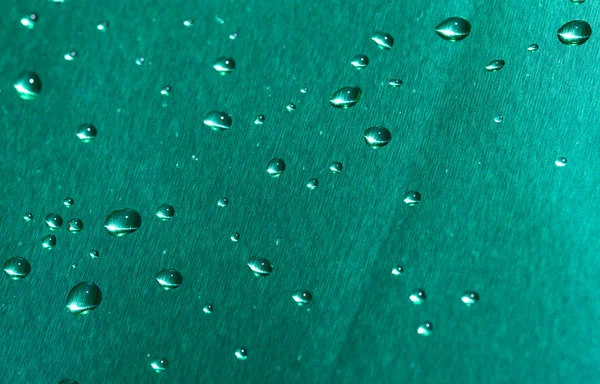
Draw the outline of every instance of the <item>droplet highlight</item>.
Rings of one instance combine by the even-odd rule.
[[[36,73],[32,72],[22,72],[13,85],[20,97],[24,100],[32,100],[37,98],[41,92],[42,88],[42,83],[40,77]]]
[[[77,130],[76,135],[83,143],[88,143],[96,138],[97,134],[97,128],[92,124],[87,123],[80,125]]]
[[[274,178],[278,177],[284,172],[286,168],[286,164],[283,159],[279,158],[274,158],[267,163],[267,168],[266,170],[269,175]]]
[[[253,257],[248,261],[247,265],[251,270],[255,276],[260,277],[265,277],[270,275],[273,271],[273,265],[269,260],[262,258],[257,257]]]
[[[559,28],[557,35],[560,42],[566,45],[577,46],[582,44],[589,40],[592,34],[592,29],[590,25],[587,21],[581,20],[575,20],[568,22]]]
[[[385,50],[389,50],[393,47],[394,43],[394,38],[388,33],[380,32],[378,31],[373,34],[371,38],[377,45],[379,49]]]
[[[366,130],[365,131],[363,136],[366,143],[370,148],[374,149],[378,149],[388,145],[392,138],[391,132],[387,128],[380,126],[375,127],[371,127]]]
[[[436,33],[445,40],[455,42],[465,39],[470,34],[471,30],[471,25],[469,21],[461,17],[451,17],[441,22],[436,28]]]
[[[170,290],[178,288],[182,284],[183,280],[182,274],[178,271],[174,269],[164,269],[157,273],[155,278],[160,287],[165,290]]]
[[[87,314],[98,307],[100,305],[102,298],[102,293],[99,287],[94,282],[81,282],[71,289],[67,296],[66,302],[66,306],[69,311],[70,312],[75,315],[83,315]]]
[[[354,86],[346,86],[335,91],[329,100],[331,105],[336,108],[341,108],[346,109],[353,106],[357,104],[360,99],[362,92],[361,88]]]
[[[104,226],[109,234],[115,237],[120,237],[134,232],[138,230],[142,223],[142,219],[139,213],[132,209],[123,209],[114,211],[107,216]]]
[[[210,111],[206,116],[203,122],[206,126],[216,131],[222,131],[230,129],[232,125],[232,118],[227,113],[220,111]]]
[[[486,68],[487,71],[491,72],[498,71],[504,67],[505,65],[505,61],[503,60],[493,60],[487,64],[485,68]]]
[[[156,212],[156,216],[158,219],[163,221],[167,221],[173,218],[175,214],[175,210],[173,206],[167,204],[163,204],[158,207]]]
[[[15,257],[7,260],[4,264],[4,272],[10,279],[15,280],[19,280],[27,277],[31,270],[31,266],[28,260],[24,258],[20,257]]]
[[[232,73],[235,69],[236,67],[236,63],[234,59],[229,57],[220,57],[214,62],[213,67],[219,74],[224,75]]]

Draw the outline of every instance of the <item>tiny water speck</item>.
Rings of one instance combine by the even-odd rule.
[[[222,131],[230,129],[232,125],[232,119],[230,115],[224,112],[220,111],[210,111],[206,116],[203,121],[205,125],[213,130],[218,131]]]
[[[82,231],[84,227],[84,224],[82,220],[78,218],[74,218],[76,219],[71,219],[67,224],[67,230],[72,233],[77,233]]]
[[[354,86],[346,86],[335,91],[329,100],[331,105],[336,108],[341,108],[346,109],[357,104],[360,99],[362,92],[361,88]]]
[[[416,191],[408,191],[405,195],[403,202],[409,206],[414,206],[420,203],[421,199],[421,195],[420,192]]]
[[[31,266],[28,260],[24,258],[20,257],[15,257],[7,260],[4,264],[4,272],[10,279],[15,280],[19,280],[27,277],[31,270]]]
[[[401,266],[399,265],[392,269],[392,275],[398,276],[404,273],[404,268]]]
[[[302,290],[301,291],[297,291],[292,295],[292,299],[300,306],[306,305],[310,303],[312,300],[312,293],[308,291]]]
[[[18,77],[13,85],[20,97],[24,100],[32,100],[37,98],[41,92],[42,88],[42,83],[40,77],[36,73],[32,72],[23,72]]]
[[[155,279],[162,289],[166,290],[170,290],[178,288],[182,284],[183,280],[182,274],[178,271],[174,269],[163,269],[157,273]]]
[[[246,348],[242,346],[235,351],[235,355],[238,360],[246,360],[248,356],[248,352]]]
[[[307,185],[308,189],[313,190],[317,189],[319,182],[317,178],[312,178],[308,180]]]
[[[464,39],[470,34],[471,30],[471,25],[469,21],[461,17],[452,17],[443,21],[437,26],[435,30],[438,35],[445,40],[453,42],[459,41]]]
[[[366,143],[370,148],[374,149],[378,149],[388,145],[392,138],[391,132],[387,128],[380,126],[372,127],[366,129],[363,136]]]
[[[76,133],[77,137],[84,143],[87,143],[95,139],[97,135],[97,128],[92,124],[87,123],[80,125]]]
[[[563,167],[567,165],[567,159],[564,157],[560,157],[555,160],[555,165],[559,167]]]
[[[384,50],[388,50],[392,48],[394,44],[394,38],[388,33],[386,33],[378,31],[373,34],[371,38],[377,45],[380,49]]]
[[[94,282],[81,282],[71,289],[67,296],[66,302],[66,306],[69,311],[75,315],[84,315],[95,309],[100,305],[102,298],[102,293],[99,287]]]
[[[410,294],[409,297],[410,301],[417,305],[423,304],[426,301],[427,297],[425,291],[422,289],[418,289]]]
[[[352,58],[351,63],[356,69],[360,70],[366,68],[369,64],[369,59],[366,55],[362,54],[358,54]]]
[[[158,207],[156,212],[156,216],[158,219],[163,221],[167,221],[173,218],[175,214],[175,210],[173,206],[167,204],[163,204]]]
[[[63,199],[63,205],[68,208],[72,207],[74,203],[74,199],[71,197],[67,197]]]
[[[153,370],[158,373],[164,372],[165,371],[169,368],[170,364],[167,358],[162,357],[151,361],[150,365]]]
[[[56,244],[57,240],[55,235],[48,235],[44,237],[43,237],[41,241],[43,248],[47,250],[51,250]]]
[[[591,37],[592,33],[592,29],[590,25],[587,21],[581,20],[575,20],[568,22],[559,28],[557,32],[557,35],[560,42],[566,45],[576,46],[580,45],[584,43]]]
[[[213,67],[219,74],[224,75],[232,73],[235,69],[236,67],[236,63],[234,59],[229,57],[221,57],[217,58],[213,65]]]
[[[486,68],[487,71],[491,72],[498,71],[504,67],[505,65],[505,61],[503,60],[493,60],[487,64],[485,68]]]
[[[472,306],[473,305],[479,301],[479,295],[477,292],[471,291],[466,291],[461,298],[461,301],[468,307]]]
[[[270,275],[273,271],[273,267],[272,263],[268,260],[263,258],[257,257],[253,257],[248,261],[247,265],[251,270],[255,276],[260,277],[265,277]]]
[[[141,215],[137,211],[127,208],[126,209],[116,210],[110,213],[105,220],[104,226],[109,234],[115,237],[120,237],[134,232],[138,230],[142,223]]]
[[[425,336],[429,336],[431,333],[433,329],[433,325],[431,322],[427,321],[418,327],[417,332],[419,334]]]
[[[46,224],[50,230],[58,230],[62,227],[63,223],[63,219],[60,215],[53,213],[51,213],[46,216],[45,220]]]
[[[286,165],[283,159],[279,158],[274,158],[267,163],[267,168],[266,170],[269,175],[274,178],[278,177],[285,171],[286,167]]]

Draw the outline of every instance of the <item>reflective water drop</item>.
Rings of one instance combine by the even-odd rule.
[[[306,94],[308,92],[308,88],[305,87],[300,90],[301,93]]]
[[[23,217],[23,218],[26,222],[30,222],[34,219],[34,215],[33,214],[28,212],[29,213],[26,213]]]
[[[312,296],[311,292],[307,291],[296,291],[292,296],[293,300],[300,306],[302,306],[308,304],[312,301]]]
[[[216,131],[223,130],[227,130],[231,128],[232,122],[232,118],[227,113],[219,111],[210,111],[206,116],[203,122],[206,126],[211,128],[211,129]]]
[[[261,114],[257,116],[254,121],[254,124],[258,125],[262,125],[265,121],[266,119],[265,115]]]
[[[403,85],[403,81],[400,79],[390,79],[388,83],[391,87],[399,87]]]
[[[337,161],[333,161],[329,166],[329,170],[333,173],[341,173],[343,169],[343,167],[342,163]]]
[[[403,274],[404,270],[404,268],[402,266],[398,265],[392,270],[392,274],[396,276]]]
[[[169,368],[170,364],[167,358],[162,357],[151,361],[150,365],[155,372],[160,373],[165,371]]]
[[[239,232],[235,232],[230,236],[230,240],[233,242],[237,242],[239,241],[241,236]]]
[[[38,97],[41,92],[42,86],[41,79],[36,73],[32,72],[22,72],[15,82],[13,86],[17,91],[22,99],[27,100],[32,100]]]
[[[87,123],[80,125],[76,133],[77,137],[84,143],[87,143],[95,139],[97,135],[97,130],[95,126],[91,124]]]
[[[79,384],[78,382],[72,379],[63,379],[57,384]]]
[[[408,191],[405,196],[403,202],[409,206],[414,206],[420,203],[421,199],[421,195],[420,192],[416,191]]]
[[[362,54],[358,54],[351,60],[351,64],[356,68],[359,70],[365,68],[369,65],[369,59],[366,55]]]
[[[334,92],[329,101],[332,106],[338,108],[342,108],[346,109],[357,104],[361,96],[362,92],[360,88],[356,86],[347,86],[342,88],[341,88]]]
[[[63,223],[63,219],[60,215],[53,213],[51,213],[46,216],[45,221],[47,226],[52,230],[58,230],[62,227]]]
[[[158,219],[165,221],[169,220],[173,218],[175,214],[175,211],[173,206],[167,204],[163,204],[157,208],[156,215]]]
[[[558,29],[557,35],[560,42],[566,45],[571,45],[575,46],[580,45],[584,43],[591,37],[592,33],[592,29],[589,23],[585,21],[581,20],[575,20],[568,22]]]
[[[100,254],[98,250],[92,250],[89,252],[89,256],[93,259],[98,259],[100,256]]]
[[[4,264],[4,271],[7,276],[13,280],[19,280],[25,278],[29,274],[31,270],[31,266],[29,262],[25,259],[21,257],[15,257],[7,260]]]
[[[461,301],[468,307],[472,306],[473,305],[479,300],[479,296],[477,292],[471,291],[466,291],[461,298]]]
[[[419,289],[410,294],[409,298],[415,305],[419,305],[424,303],[427,299],[425,291],[421,289]]]
[[[137,57],[135,61],[137,65],[141,66],[145,62],[145,58],[143,57],[139,57],[138,59]]]
[[[580,4],[584,3],[585,0],[569,0],[572,2],[570,3],[576,4]]]
[[[83,230],[84,226],[83,220],[76,218],[71,220],[67,223],[67,230],[72,233],[77,233]]]
[[[273,271],[273,265],[269,260],[262,258],[257,257],[253,257],[248,261],[247,265],[257,277],[263,276],[264,277],[269,276]]]
[[[286,165],[283,159],[277,158],[274,158],[268,163],[266,171],[268,172],[271,177],[278,177],[285,171],[286,167]]]
[[[219,207],[226,207],[228,204],[228,199],[224,197],[218,200],[217,203]]]
[[[236,62],[233,58],[225,57],[221,57],[217,58],[213,65],[213,67],[219,74],[224,75],[231,73],[235,70],[236,66]]]
[[[563,167],[566,166],[567,162],[567,159],[563,157],[559,157],[559,158],[555,160],[555,165],[559,167]]]
[[[498,71],[504,67],[505,63],[505,61],[503,60],[493,60],[486,65],[486,70],[491,72],[494,71]]]
[[[155,278],[159,285],[165,290],[170,290],[178,288],[182,284],[183,280],[183,276],[179,271],[172,269],[164,269],[157,273]]]
[[[317,178],[310,178],[307,183],[307,187],[312,190],[317,189],[319,182]]]
[[[67,296],[66,302],[66,306],[69,311],[75,315],[84,315],[95,309],[100,305],[102,298],[102,293],[99,287],[94,282],[81,282],[71,289]]]
[[[165,96],[169,96],[172,90],[172,87],[168,85],[167,86],[166,86],[160,91],[161,95]]]
[[[378,149],[388,145],[392,138],[391,132],[386,128],[381,126],[377,126],[368,128],[364,133],[364,139],[368,146],[373,149]]]
[[[28,29],[32,29],[36,26],[35,25],[39,18],[37,14],[36,13],[32,13],[23,17],[20,21],[23,26]]]
[[[190,27],[194,25],[194,20],[190,18],[191,19],[188,19],[183,22],[184,26],[189,27]]]
[[[238,360],[246,360],[248,356],[248,353],[245,347],[242,346],[235,351],[235,355]]]
[[[74,50],[71,50],[64,55],[64,59],[68,61],[72,61],[76,58],[77,54],[78,53]]]
[[[436,32],[439,36],[448,41],[454,42],[462,40],[466,38],[470,34],[471,30],[471,25],[469,21],[461,17],[451,17],[441,22],[436,28]]]
[[[371,38],[377,45],[380,49],[387,50],[391,49],[393,47],[394,43],[394,39],[390,34],[382,32],[375,32]]]
[[[106,219],[104,224],[105,228],[109,234],[116,237],[120,237],[134,232],[139,229],[142,223],[142,219],[139,213],[132,209],[122,209],[120,210],[116,210],[109,214]]]
[[[213,308],[214,309],[212,304],[208,304],[203,307],[203,312],[207,314],[211,314],[213,312]]]
[[[429,336],[431,333],[433,329],[433,326],[431,322],[427,321],[418,327],[417,332],[419,334],[425,336]]]
[[[97,29],[101,31],[106,31],[109,25],[110,24],[106,21],[103,22],[97,25]]]
[[[494,117],[494,122],[497,123],[501,123],[503,121],[504,117],[501,115],[497,115],[499,116]]]
[[[74,199],[71,197],[67,197],[63,199],[63,205],[68,208],[72,207],[74,203]]]
[[[56,236],[54,235],[48,235],[44,237],[43,237],[41,241],[42,245],[44,249],[49,250],[53,248],[56,244]]]
[[[533,52],[538,50],[539,49],[539,45],[534,43],[535,44],[531,44],[527,47],[528,51]]]
[[[291,103],[287,105],[286,108],[289,111],[287,112],[292,112],[296,110],[296,108],[297,108],[295,104]]]

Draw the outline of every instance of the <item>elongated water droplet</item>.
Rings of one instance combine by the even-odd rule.
[[[575,46],[580,45],[584,43],[591,37],[592,33],[592,29],[590,25],[587,21],[581,20],[575,20],[568,22],[558,29],[557,35],[560,42],[566,45],[570,45]]]
[[[4,272],[10,279],[15,280],[19,280],[25,278],[29,274],[31,270],[31,266],[28,260],[24,258],[20,257],[15,257],[7,260],[4,264]]]
[[[377,45],[380,49],[384,50],[388,50],[392,48],[394,44],[394,39],[390,34],[377,31],[379,32],[375,32],[371,38]]]
[[[569,0],[572,2],[570,3],[576,4],[580,4],[584,3],[585,0]]]
[[[469,307],[473,305],[479,301],[479,296],[477,292],[471,291],[466,291],[461,298],[461,301],[468,307]]]
[[[341,88],[334,92],[330,99],[330,103],[333,107],[346,109],[357,104],[360,99],[362,92],[360,88],[356,86],[348,86]]]
[[[120,237],[134,232],[139,229],[142,223],[142,219],[139,213],[132,209],[122,209],[111,212],[107,217],[104,224],[105,228],[109,234],[116,237]]]
[[[85,124],[80,125],[76,133],[77,137],[84,143],[87,143],[95,139],[97,135],[97,131],[96,127],[92,124],[87,123]]]
[[[378,149],[388,145],[392,138],[392,136],[390,132],[387,128],[380,126],[368,128],[364,133],[364,139],[368,146],[373,149]]]
[[[20,97],[24,100],[32,100],[38,97],[42,89],[42,85],[40,77],[36,73],[32,72],[22,72],[15,82],[13,86],[17,91]]]
[[[486,65],[486,70],[491,72],[496,71],[498,71],[504,67],[505,63],[505,61],[503,60],[493,60]]]
[[[252,257],[247,264],[250,269],[251,269],[255,276],[259,277],[260,276],[269,276],[273,271],[273,266],[269,260],[262,258],[256,257]]]
[[[285,171],[286,167],[286,165],[283,159],[278,158],[274,158],[268,163],[266,172],[272,177],[278,177]]]
[[[534,43],[535,44],[530,44],[527,49],[529,50],[527,51],[533,52],[537,51],[539,49],[539,45]]]
[[[466,38],[470,34],[471,30],[471,25],[469,21],[461,17],[451,17],[441,22],[436,28],[436,32],[439,36],[448,41],[454,42],[462,40]]]
[[[310,303],[311,302],[313,297],[310,291],[301,290],[300,291],[296,291],[292,296],[293,300],[300,306],[306,305]]]
[[[366,68],[369,64],[369,59],[366,55],[362,54],[361,54],[354,56],[350,63],[357,69],[360,70]]]
[[[183,276],[179,271],[172,269],[164,269],[157,273],[155,278],[159,285],[165,290],[170,290],[178,288],[182,284],[183,280]]]
[[[219,111],[210,111],[206,116],[203,122],[206,126],[211,128],[211,129],[216,131],[223,130],[227,130],[231,128],[232,122],[232,118],[227,113]]]
[[[67,296],[66,303],[67,310],[76,315],[84,315],[95,309],[100,305],[102,298],[102,293],[99,287],[94,282],[81,282],[72,288]]]
[[[391,87],[395,87],[393,88],[399,87],[403,85],[403,81],[400,79],[390,79],[388,83]]]
[[[235,70],[236,66],[236,62],[233,58],[225,57],[220,57],[214,62],[213,67],[219,74],[224,75],[231,73]]]

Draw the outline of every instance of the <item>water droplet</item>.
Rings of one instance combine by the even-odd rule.
[[[152,368],[155,372],[160,373],[166,371],[169,367],[170,365],[169,360],[163,357],[153,360],[150,364]]]
[[[534,43],[535,44],[531,44],[527,47],[528,51],[533,52],[537,51],[539,49],[539,45]]]
[[[97,130],[95,126],[91,124],[86,123],[79,126],[76,133],[77,137],[84,143],[87,143],[95,139],[97,135]]]
[[[237,242],[239,241],[241,236],[239,232],[235,232],[230,236],[230,240],[233,242]]]
[[[269,260],[262,258],[257,257],[253,257],[248,261],[247,265],[257,277],[263,276],[265,277],[270,275],[273,271],[273,265]]]
[[[228,204],[229,203],[227,198],[223,197],[218,200],[217,203],[219,207],[226,207]]]
[[[62,227],[63,223],[63,219],[60,215],[53,213],[51,213],[46,216],[45,221],[47,226],[52,230],[58,230]]]
[[[399,87],[403,85],[403,81],[400,79],[390,79],[388,83],[391,87]]]
[[[494,117],[494,122],[497,123],[501,123],[503,120],[505,118],[501,115],[499,115]]]
[[[312,301],[312,296],[311,292],[307,291],[296,291],[292,296],[293,300],[300,306],[302,306],[308,304]]]
[[[231,73],[235,70],[236,66],[236,63],[234,59],[229,57],[221,57],[217,58],[213,65],[213,67],[219,74],[224,75]]]
[[[581,20],[575,20],[568,22],[558,29],[557,35],[560,42],[566,45],[571,45],[575,46],[580,45],[584,43],[590,38],[592,33],[592,29],[589,23],[585,21]]]
[[[351,64],[357,69],[359,70],[365,68],[369,65],[369,59],[366,55],[362,54],[358,54],[351,60]]]
[[[23,218],[26,222],[30,222],[34,219],[34,215],[33,214],[28,212],[29,213],[26,213],[23,217]]]
[[[184,26],[189,27],[190,27],[194,25],[194,20],[190,18],[191,19],[188,19],[183,22]]]
[[[211,314],[213,311],[213,306],[212,304],[208,304],[203,307],[203,312],[207,314]]]
[[[319,182],[317,178],[310,178],[307,183],[307,187],[311,190],[317,189]]]
[[[398,276],[404,273],[404,268],[402,266],[398,265],[392,270],[392,274],[396,276]]]
[[[109,234],[116,237],[120,237],[134,232],[139,229],[142,223],[142,219],[139,213],[132,209],[123,209],[119,210],[116,210],[109,214],[106,219],[104,225]]]
[[[71,266],[72,269],[76,269],[77,267],[77,263],[73,263]]]
[[[334,174],[341,173],[343,169],[343,166],[341,162],[337,161],[333,161],[329,166],[329,170]]]
[[[172,87],[168,85],[163,88],[162,87],[161,92],[160,90],[161,95],[165,96],[169,96],[172,90]]]
[[[173,206],[167,204],[163,204],[157,208],[156,215],[159,219],[165,221],[169,220],[173,218],[175,214],[175,211]]]
[[[424,303],[427,299],[425,291],[421,289],[419,289],[410,294],[409,298],[415,305],[419,305]]]
[[[569,0],[572,2],[570,3],[576,4],[580,4],[584,3],[585,0]]]
[[[42,85],[40,77],[36,73],[32,72],[22,72],[13,85],[23,100],[32,100],[38,97],[42,89]]]
[[[292,112],[296,110],[297,108],[295,104],[291,103],[287,105],[286,108],[289,111],[287,112]]]
[[[89,256],[93,259],[98,259],[100,256],[100,254],[98,250],[92,250],[89,252]]]
[[[68,61],[72,61],[76,58],[77,54],[78,53],[74,50],[71,50],[64,55],[64,59]]]
[[[381,126],[377,126],[368,128],[364,133],[364,139],[368,146],[373,149],[378,149],[388,145],[392,138],[391,132],[386,128]]]
[[[409,206],[414,206],[420,203],[421,199],[421,195],[420,192],[416,191],[408,191],[405,195],[403,202]]]
[[[454,42],[462,40],[466,38],[470,34],[471,30],[471,25],[469,21],[461,17],[451,17],[441,22],[436,28],[436,32],[439,36],[448,41]]]
[[[67,197],[63,199],[63,205],[68,208],[72,207],[74,203],[74,199],[71,197]]]
[[[232,122],[232,118],[227,113],[219,111],[210,111],[206,116],[203,122],[206,126],[211,128],[211,129],[216,131],[223,130],[227,130],[231,128]]]
[[[394,43],[394,39],[390,34],[382,32],[375,32],[371,38],[377,45],[380,49],[387,50],[391,49],[393,47]]]
[[[135,61],[138,66],[140,66],[145,63],[145,58],[143,57],[139,57],[138,59],[137,57]]]
[[[102,298],[102,293],[99,287],[94,282],[81,282],[71,289],[67,296],[66,302],[66,306],[69,311],[75,315],[84,315],[95,309],[100,305]]]
[[[106,31],[109,26],[109,23],[106,21],[103,22],[97,25],[97,29],[101,31]]]
[[[35,25],[39,18],[37,14],[36,13],[32,13],[23,17],[20,21],[23,26],[28,29],[32,29],[36,26]]]
[[[261,114],[257,116],[254,121],[254,124],[258,125],[262,125],[265,121],[266,119],[265,115]]]
[[[49,250],[53,248],[56,244],[57,240],[55,235],[48,235],[44,237],[43,237],[41,241],[42,245],[44,249]]]
[[[235,40],[238,36],[238,34],[234,32],[235,33],[230,34],[229,37],[231,40]]]
[[[79,384],[78,382],[72,379],[63,379],[57,384]],[[59,1],[55,0],[53,1],[57,2]]]
[[[15,257],[7,260],[4,264],[4,271],[7,276],[13,280],[19,280],[25,278],[29,274],[31,270],[31,266],[29,262],[25,259],[21,257]]]
[[[472,306],[473,305],[479,300],[479,296],[477,292],[471,291],[466,291],[461,298],[461,301],[468,307]]]
[[[356,86],[348,86],[341,88],[334,92],[330,99],[330,103],[333,107],[346,109],[357,104],[360,99],[362,92],[360,88]]]
[[[274,158],[268,163],[266,171],[268,172],[271,177],[278,177],[285,171],[286,167],[286,165],[283,159],[277,158]]]
[[[504,67],[505,63],[505,61],[503,60],[493,60],[486,65],[486,70],[491,72],[496,71],[498,71]]]
[[[84,222],[80,219],[76,218],[71,220],[67,223],[67,230],[72,233],[77,233],[82,231],[84,227]]]
[[[235,355],[238,360],[246,360],[248,356],[248,353],[246,348],[242,346],[235,351]]]
[[[300,90],[301,93],[306,94],[308,92],[308,88],[305,87]]]
[[[555,165],[559,167],[563,167],[566,166],[567,162],[567,159],[564,157],[560,157],[555,160]]]
[[[182,284],[183,280],[183,276],[179,271],[172,269],[164,269],[157,273],[155,278],[159,285],[165,290],[170,290],[178,288]]]
[[[433,329],[433,326],[431,322],[427,321],[418,327],[417,332],[419,334],[425,336],[429,336],[431,333]]]

